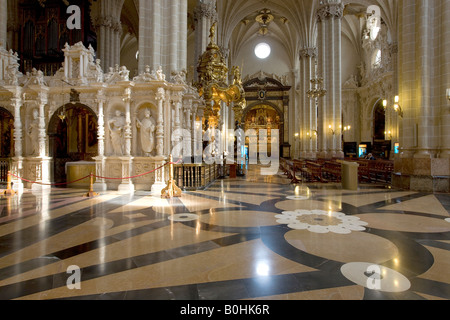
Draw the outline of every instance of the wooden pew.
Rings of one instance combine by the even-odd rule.
[[[335,182],[341,182],[342,178],[342,173],[341,164],[335,161],[326,161],[322,169],[323,177],[325,179],[328,181]]]
[[[307,182],[328,182],[323,178],[322,171],[322,165],[319,163],[314,162],[310,161],[306,161],[306,166],[303,170],[304,175]]]

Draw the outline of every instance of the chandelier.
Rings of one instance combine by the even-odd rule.
[[[327,94],[327,89],[326,91],[323,87],[323,78],[317,78],[310,80],[310,81],[313,86],[313,88],[307,91],[308,97],[312,99],[315,99],[323,97]]]
[[[236,114],[237,119],[245,107],[245,92],[242,85],[241,74],[239,67],[233,67],[232,71],[234,80],[231,85],[227,85],[228,73],[228,68],[226,65],[225,60],[218,45],[214,42],[216,26],[215,22],[210,29],[210,42],[206,50],[200,58],[197,69],[198,73],[198,82],[194,84],[198,91],[200,96],[205,100],[207,109],[206,110],[209,117],[209,123],[212,125],[217,124],[222,102],[229,106],[234,103],[233,109]]]

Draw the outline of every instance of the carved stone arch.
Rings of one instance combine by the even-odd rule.
[[[77,103],[68,103],[58,108],[53,114],[49,121],[47,132],[49,140],[49,155],[53,157],[54,167],[54,180],[57,184],[66,182],[65,163],[79,161],[92,161],[93,157],[98,156],[98,117],[94,110],[85,104]]]
[[[267,105],[273,108],[277,113],[280,117],[280,119],[283,119],[284,115],[282,110],[276,105],[273,103],[269,101],[258,101],[260,102],[255,102],[251,104],[247,105],[243,112],[241,122],[244,123],[248,112],[257,107],[263,105]],[[283,122],[282,120],[281,125]]]

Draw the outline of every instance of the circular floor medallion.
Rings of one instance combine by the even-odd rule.
[[[365,231],[366,222],[360,220],[360,218],[353,216],[347,216],[346,214],[339,212],[330,212],[322,210],[297,210],[293,211],[285,211],[280,215],[276,215],[277,223],[282,224],[287,224],[289,228],[299,230],[308,230],[315,233],[327,233],[329,232],[343,234],[348,234],[354,231]]]
[[[396,292],[403,292],[409,290],[411,286],[410,281],[400,273],[392,269],[380,265],[360,262],[353,262],[344,265],[340,268],[342,273],[348,280],[372,290],[395,293]]]

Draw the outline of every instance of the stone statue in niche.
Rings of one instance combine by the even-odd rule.
[[[125,118],[119,110],[115,110],[115,115],[108,123],[109,128],[112,147],[115,155],[118,156],[122,156],[124,152],[123,153],[124,139],[124,128],[126,123]]]
[[[39,113],[37,109],[34,109],[32,114],[33,118],[29,125],[28,129],[27,130],[27,134],[28,134],[31,147],[30,155],[33,156],[38,156],[39,154]]]
[[[155,147],[155,134],[156,126],[155,121],[151,115],[151,110],[147,108],[144,112],[145,116],[142,120],[136,119],[136,125],[139,130],[140,128],[140,137],[142,150],[146,156],[150,156]]]

